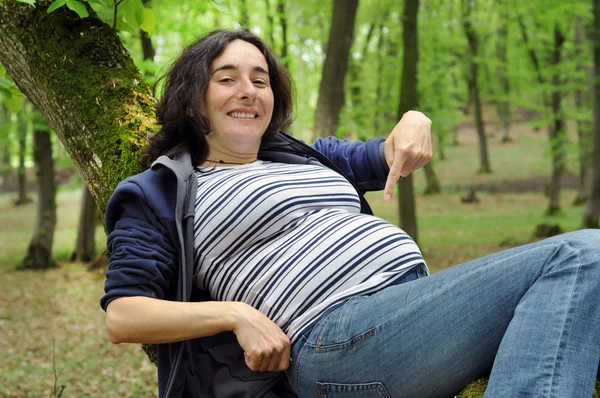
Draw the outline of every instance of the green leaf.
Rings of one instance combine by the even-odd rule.
[[[128,0],[119,6],[119,10],[118,11],[119,15],[123,17],[128,26],[132,29],[132,32],[139,30],[139,26],[137,14],[138,10],[143,10],[144,7],[141,0]]]
[[[150,33],[154,30],[155,24],[155,15],[152,9],[148,8],[144,8],[136,12],[136,17],[141,30],[146,31],[144,32]]]
[[[223,13],[230,13],[231,11],[231,3],[226,0],[210,0],[210,4],[219,11]]]
[[[47,10],[47,12],[48,14],[61,7],[66,3],[66,0],[55,0],[49,7]]]
[[[35,7],[35,4],[36,0],[17,0],[17,2],[25,3],[31,5]]]
[[[18,89],[13,89],[9,94],[5,96],[4,103],[9,110],[13,112],[18,112],[22,107],[25,100],[24,94],[23,96]]]
[[[6,70],[3,66],[3,65],[0,64],[0,76],[5,76],[6,74]]]
[[[0,91],[10,95],[11,91],[12,87],[13,89],[13,84],[7,77],[3,76],[1,77],[0,78]]]
[[[80,18],[85,18],[89,16],[88,12],[84,4],[79,1],[75,0],[66,0],[66,3],[67,7],[78,14]]]

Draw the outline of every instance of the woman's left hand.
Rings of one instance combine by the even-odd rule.
[[[403,115],[401,119],[391,132],[384,144],[384,153],[385,159],[390,169],[384,191],[384,197],[386,201],[390,200],[393,195],[395,186],[401,177],[406,177],[416,170],[426,165],[431,159],[432,155],[431,132],[431,120],[422,113],[417,111],[408,111]]]

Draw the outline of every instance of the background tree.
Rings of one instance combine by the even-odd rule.
[[[593,71],[591,67],[586,64],[584,55],[588,52],[589,44],[584,35],[584,25],[582,16],[578,16],[575,28],[575,51],[577,79],[577,87],[575,91],[576,120],[577,126],[579,157],[579,184],[577,196],[574,201],[574,205],[581,205],[586,203],[589,197],[592,184],[592,145],[593,115],[588,111],[592,106],[592,102],[591,97],[593,90],[589,82],[593,80]]]
[[[56,223],[56,191],[54,161],[52,155],[52,147],[49,128],[43,120],[39,120],[34,126],[34,157],[36,169],[36,178],[38,190],[36,222],[32,238],[25,257],[22,262],[20,267],[24,269],[47,269],[57,265],[52,257],[52,247]]]
[[[593,100],[594,106],[593,110],[594,114],[593,147],[593,179],[590,198],[588,201],[583,218],[583,226],[590,228],[599,228],[600,208],[600,79],[599,81],[600,73],[600,0],[593,0],[593,4],[594,22],[592,35],[594,66],[594,74],[593,87],[594,91]]]
[[[468,39],[469,51],[468,61],[469,65],[469,70],[468,79],[470,90],[470,96],[473,100],[473,109],[475,124],[479,140],[480,164],[478,173],[488,173],[492,172],[489,160],[487,140],[483,123],[482,106],[480,94],[478,57],[479,53],[480,40],[473,26],[473,21],[475,9],[475,0],[463,0],[462,9],[462,21],[465,33]]]
[[[398,119],[409,110],[416,109],[418,104],[417,79],[417,68],[419,56],[418,47],[418,20],[419,0],[405,0],[404,12],[402,20],[404,53],[401,82],[400,101],[398,112]],[[414,194],[412,174],[407,177],[400,178],[399,183],[399,195],[400,227],[418,243],[418,235],[416,213],[416,204]]]
[[[313,128],[313,133],[315,138],[335,135],[338,125],[339,113],[344,101],[344,83],[349,61],[349,53],[353,38],[356,11],[358,7],[358,0],[334,0],[331,27],[323,67]]]

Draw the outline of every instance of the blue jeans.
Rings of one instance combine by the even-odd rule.
[[[477,259],[426,277],[422,268],[411,271],[402,283],[368,296],[355,297],[325,315],[316,325],[293,344],[290,368],[286,371],[292,387],[302,398],[313,397],[451,397],[478,377],[490,376],[485,397],[591,397],[600,360],[600,230],[583,230],[565,234]]]

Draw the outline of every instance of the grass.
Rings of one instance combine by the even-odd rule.
[[[156,396],[156,371],[138,345],[113,345],[108,342],[104,329],[104,313],[97,304],[103,293],[103,271],[86,272],[87,265],[66,262],[75,244],[81,192],[72,185],[58,192],[58,223],[53,253],[62,267],[44,272],[14,271],[14,267],[23,257],[33,229],[36,203],[16,208],[12,206],[13,194],[0,194],[0,277],[3,282],[0,299],[0,320],[2,335],[0,350],[6,354],[0,364],[0,396],[50,396],[65,386],[63,397],[133,397]],[[565,190],[562,197],[563,213],[557,217],[544,217],[547,200],[541,193],[508,194],[489,194],[479,191],[480,204],[463,204],[459,198],[465,194],[453,187],[506,182],[513,179],[547,175],[549,160],[546,156],[547,139],[544,133],[532,133],[518,127],[512,143],[505,145],[490,139],[491,162],[495,172],[490,175],[477,175],[477,145],[467,125],[460,137],[461,146],[447,148],[447,161],[436,161],[436,171],[445,191],[443,195],[425,196],[417,194],[419,242],[428,264],[434,272],[480,256],[501,250],[503,240],[511,244],[530,242],[537,223],[560,224],[564,231],[578,229],[584,208],[570,206],[576,192]],[[397,202],[384,203],[382,193],[371,193],[367,196],[377,215],[397,224]],[[425,185],[423,174],[418,172],[415,177],[417,191],[422,192]],[[103,247],[105,238],[102,227],[97,227],[96,238],[99,249]],[[570,163],[566,168],[576,170],[576,163]]]

